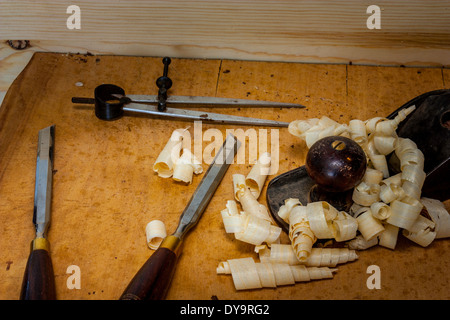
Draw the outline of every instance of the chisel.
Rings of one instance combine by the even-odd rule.
[[[55,125],[39,130],[36,172],[34,208],[33,220],[36,230],[36,235],[34,239],[31,243],[31,251],[27,263],[24,275],[20,297],[21,300],[56,300],[54,273],[51,258],[49,252],[49,243],[46,237],[47,231],[50,223],[52,183],[54,152],[54,139]]]
[[[187,232],[198,222],[229,166],[233,161],[236,154],[241,144],[232,134],[229,134],[222,147],[217,154],[183,212],[180,218],[178,226],[175,232],[164,239],[160,246],[150,257],[137,273],[119,299],[123,300],[158,300],[164,298],[168,290],[181,250],[182,241]]]

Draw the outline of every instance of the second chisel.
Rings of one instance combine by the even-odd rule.
[[[24,275],[20,297],[21,300],[56,300],[54,273],[51,258],[49,252],[49,243],[46,236],[50,222],[52,191],[53,162],[54,158],[54,137],[55,125],[39,130],[38,149],[36,171],[35,192],[33,222],[36,229],[36,235],[31,244],[31,251],[27,263]]]
[[[119,299],[124,300],[156,300],[164,298],[169,287],[181,249],[182,240],[186,234],[199,220],[202,214],[205,210],[213,195],[234,158],[241,144],[233,135],[229,134],[225,142],[219,151],[211,164],[182,214],[176,231],[171,235],[165,238],[158,249],[154,252],[134,277]]]

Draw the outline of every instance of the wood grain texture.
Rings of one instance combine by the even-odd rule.
[[[6,92],[11,84],[14,80],[20,73],[28,63],[32,56],[34,52],[33,50],[18,51],[11,48],[3,41],[0,45],[0,68],[1,72],[0,81],[0,91]]]
[[[450,13],[448,1],[390,1],[384,0],[376,2],[381,10],[381,30],[369,30],[366,25],[367,7],[374,3],[367,1],[321,1],[303,0],[269,1],[265,0],[253,1],[148,1],[142,0],[124,1],[76,1],[81,10],[81,30],[69,30],[66,26],[66,8],[73,3],[65,1],[6,1],[0,2],[0,39],[26,39],[36,41],[54,41],[53,47],[80,48],[93,52],[154,56],[168,55],[175,57],[260,60],[342,63],[350,61],[355,63],[429,65],[450,65]]]
[[[192,123],[128,116],[116,121],[104,122],[95,118],[92,107],[71,104],[71,96],[92,96],[95,87],[102,83],[113,83],[123,87],[129,94],[153,94],[157,91],[155,81],[162,71],[161,58],[108,56],[94,56],[48,53],[36,53],[8,91],[0,112],[0,225],[3,231],[0,246],[0,299],[18,299],[29,250],[29,242],[35,236],[32,221],[37,132],[50,124],[56,124],[52,222],[49,232],[57,295],[59,299],[118,299],[134,275],[153,252],[146,246],[145,225],[154,218],[164,221],[169,234],[175,229],[180,215],[203,176],[195,176],[192,185],[186,186],[156,176],[151,168],[173,129],[190,127],[189,132],[193,133]],[[250,166],[247,162],[230,167],[198,224],[187,236],[167,298],[174,299],[247,299],[449,299],[447,266],[449,262],[450,242],[444,239],[435,241],[429,248],[422,248],[402,238],[395,251],[379,247],[361,253],[358,261],[340,266],[334,279],[304,283],[271,289],[236,292],[230,276],[216,275],[216,266],[223,260],[255,255],[252,246],[238,241],[224,231],[220,211],[233,196],[232,173],[248,173]],[[304,103],[307,109],[219,109],[214,111],[284,121],[325,116],[347,123],[350,119],[387,115],[418,94],[445,87],[442,69],[381,67],[191,59],[172,59],[169,74],[174,84],[169,94],[252,98]],[[305,144],[288,133],[286,129],[279,129],[279,174],[304,164],[307,150]],[[367,266],[377,264],[382,270],[382,290],[370,290],[366,288]],[[81,271],[81,289],[67,289],[67,269],[69,265],[78,265]],[[237,126],[215,126],[203,124],[202,129],[218,128],[221,132]],[[210,142],[205,140],[202,145],[203,150]],[[260,199],[265,202],[265,189]]]

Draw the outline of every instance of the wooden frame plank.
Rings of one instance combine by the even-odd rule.
[[[6,1],[0,2],[0,39],[26,39],[36,41],[57,41],[52,44],[43,44],[42,47],[57,46],[71,48],[78,48],[103,53],[201,58],[343,63],[348,62],[368,64],[450,65],[450,13],[448,1],[409,1],[406,5],[402,1],[377,1],[381,11],[381,29],[373,30],[367,28],[366,21],[369,16],[366,11],[371,2],[365,1],[271,1],[264,0],[254,1],[152,1],[136,0],[124,2],[118,1],[77,1],[81,11],[81,30],[69,30],[66,26],[66,8],[70,3],[53,0],[49,1]]]

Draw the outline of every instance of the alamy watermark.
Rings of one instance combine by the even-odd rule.
[[[66,13],[71,15],[66,19],[66,25],[67,29],[72,30],[76,29],[77,30],[81,29],[81,10],[79,6],[75,5],[71,5],[67,7],[66,12]]]
[[[258,160],[263,161],[270,161],[270,166],[261,166],[269,170],[263,174],[269,175],[273,175],[277,173],[279,169],[279,151],[280,147],[279,138],[279,129],[261,129],[250,128],[244,129],[240,128],[234,129],[226,129],[225,134],[220,130],[216,128],[209,128],[203,132],[203,126],[201,121],[194,121],[193,134],[188,130],[178,129],[177,133],[183,137],[183,148],[189,150],[194,156],[195,160],[199,163],[211,164],[225,141],[228,135],[232,134],[241,144],[234,158],[228,158],[231,164],[255,164]],[[173,149],[172,159],[174,164],[179,157],[177,149]],[[179,139],[178,135],[172,135],[171,139]],[[261,156],[267,153],[270,154],[270,158]],[[261,163],[264,165],[269,165],[269,163]]]

